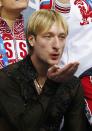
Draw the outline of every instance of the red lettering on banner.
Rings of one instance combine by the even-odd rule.
[[[20,52],[20,56],[23,58],[27,55],[27,50],[25,49],[26,45],[25,43],[21,42],[20,41],[19,46],[20,50],[22,50],[22,52]]]
[[[12,58],[13,56],[13,52],[9,47],[13,46],[10,44],[12,43],[6,42],[5,42],[4,46],[5,44],[6,53],[8,58]],[[8,52],[7,53],[7,51],[8,51]]]
[[[16,43],[17,46],[16,51],[18,52],[16,52],[18,55],[18,59],[20,59],[20,60],[25,57],[26,57],[26,56],[28,52],[27,51],[27,47],[26,42],[20,41],[17,40]],[[9,60],[16,59],[15,56],[14,43],[11,41],[4,41],[5,51],[6,49],[6,54]],[[3,56],[1,55],[3,54],[0,54],[0,58],[1,60]],[[11,61],[10,62],[11,64]],[[15,61],[14,62],[15,64]]]

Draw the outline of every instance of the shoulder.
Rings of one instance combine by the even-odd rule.
[[[29,81],[34,77],[31,76],[35,73],[33,73],[34,68],[33,70],[29,57],[26,57],[26,58],[20,61],[19,62],[12,65],[10,65],[4,69],[0,71],[0,85],[2,84],[2,86],[0,86],[0,88],[0,89],[4,87],[7,88],[8,88],[9,85],[9,88],[12,86],[16,87],[14,86],[19,86],[22,84],[20,83],[25,83]]]
[[[82,88],[81,84],[80,79],[74,76],[66,82],[60,84],[60,89],[59,87],[58,92],[63,92],[64,95],[68,94],[67,95],[72,98],[75,96],[77,95],[75,94],[83,94]]]
[[[78,88],[76,87],[80,86],[80,79],[74,76],[69,79],[68,80],[68,81],[63,82],[59,85],[62,86],[67,87],[68,85],[69,89],[71,88],[72,89]]]
[[[73,88],[75,88],[75,87],[80,85],[80,79],[74,76],[72,77],[65,83],[63,84],[68,85],[69,85]]]

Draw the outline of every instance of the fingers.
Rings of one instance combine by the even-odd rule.
[[[62,68],[63,67],[57,69],[59,70],[56,70],[56,75],[61,75],[65,73],[66,75],[70,74],[68,75],[73,75],[76,71],[78,67],[79,63],[78,62],[76,63],[70,63],[66,65]],[[55,73],[54,71],[53,73]]]
[[[78,68],[79,64],[80,63],[73,63],[69,70],[67,71],[69,71],[69,75],[74,75],[74,74]]]
[[[58,75],[59,77],[58,72],[60,71],[58,71],[60,68],[56,66],[51,67],[48,71],[47,74],[47,76],[48,78],[53,80],[56,81],[55,79]],[[60,73],[59,72],[59,74],[60,74]]]
[[[52,75],[57,72],[60,68],[59,66],[55,65],[51,67],[48,69],[48,75],[51,74]]]
[[[55,81],[60,82],[64,80],[67,80],[73,76],[77,69],[79,64],[78,62],[73,62],[75,63],[70,63],[66,65],[62,68],[61,66],[61,68],[57,66],[56,65],[51,67],[48,71],[47,76],[51,79]]]
[[[62,68],[60,69],[62,69],[61,73],[63,70],[63,73],[65,73],[73,75],[76,71],[78,69],[79,63],[77,62],[73,62],[75,63],[70,63]]]

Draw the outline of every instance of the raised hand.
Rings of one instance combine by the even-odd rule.
[[[77,69],[79,64],[78,62],[72,62],[74,63],[70,63],[64,66],[65,67],[60,67],[56,65],[53,66],[49,68],[47,75],[49,79],[51,79],[57,82],[63,82],[68,80],[73,76]]]

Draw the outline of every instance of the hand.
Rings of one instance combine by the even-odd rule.
[[[72,62],[74,63],[70,63],[61,68],[62,67],[59,67],[56,65],[53,66],[48,69],[48,73],[47,74],[48,78],[53,80],[57,82],[61,82],[69,80],[74,74],[76,71],[78,67],[79,63],[77,62]]]

